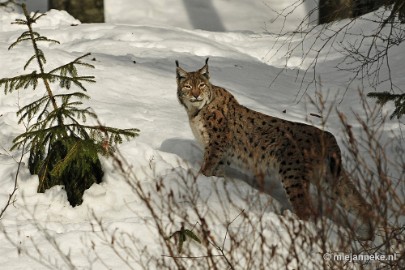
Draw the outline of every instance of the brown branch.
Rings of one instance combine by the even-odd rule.
[[[13,158],[17,163],[18,164],[17,169],[17,171],[14,180],[14,186],[12,191],[9,195],[8,199],[5,205],[1,211],[0,214],[0,220],[1,220],[5,212],[11,204],[13,204],[16,200],[14,199],[13,201],[13,196],[14,196],[18,189],[17,180],[18,182],[18,177],[20,170],[23,157],[25,153],[25,144],[24,142],[22,149],[21,155],[18,161]],[[5,150],[4,147],[3,150]]]

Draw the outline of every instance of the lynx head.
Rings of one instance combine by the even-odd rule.
[[[177,87],[178,85],[177,95],[180,103],[185,107],[188,112],[193,112],[198,111],[211,101],[212,92],[212,86],[209,80],[208,62],[208,58],[207,58],[204,66],[200,69],[196,71],[192,72],[188,72],[180,67],[178,61],[175,62],[177,67],[176,71]]]

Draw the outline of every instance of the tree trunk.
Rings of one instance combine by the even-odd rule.
[[[355,0],[320,0],[319,3],[319,15],[318,24],[328,23],[337,20],[342,19],[349,18],[353,17],[353,10],[352,12],[353,1],[357,1]]]
[[[387,6],[392,5],[392,11],[391,20],[394,16],[398,15],[399,20],[403,23],[405,22],[405,0],[319,0],[319,17],[318,24],[328,23],[337,20],[348,18],[354,18],[373,11],[383,6]]]
[[[103,0],[49,0],[49,9],[65,10],[74,17],[79,20],[83,23],[104,23],[104,5]]]
[[[353,17],[357,17],[362,15],[373,11],[376,10],[380,7],[389,2],[393,2],[389,0],[354,0],[353,3]]]

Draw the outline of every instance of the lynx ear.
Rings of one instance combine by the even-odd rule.
[[[204,76],[208,79],[210,78],[209,73],[208,66],[208,62],[209,58],[207,58],[205,62],[205,64],[199,71],[200,74]]]
[[[179,63],[176,59],[175,63],[176,61],[176,77],[178,82],[181,81],[181,80],[186,78],[188,74],[188,72],[187,72],[179,66]]]

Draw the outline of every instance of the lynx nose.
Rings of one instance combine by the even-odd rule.
[[[200,95],[200,91],[199,90],[194,88],[192,91],[193,98],[194,96],[197,100]]]

